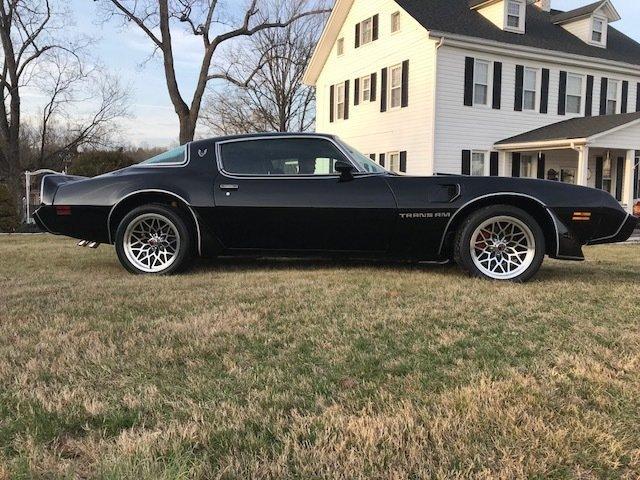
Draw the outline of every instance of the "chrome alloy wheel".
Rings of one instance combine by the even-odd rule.
[[[490,278],[500,280],[508,280],[516,278],[528,269],[534,261],[536,250],[535,238],[533,232],[522,220],[509,216],[501,216],[488,219],[478,226],[471,237],[470,246],[472,259],[476,267],[485,275]]]
[[[123,239],[125,256],[137,269],[149,273],[159,273],[170,267],[176,260],[180,247],[180,238],[177,227],[166,217],[155,213],[148,213],[135,218],[127,227]]]

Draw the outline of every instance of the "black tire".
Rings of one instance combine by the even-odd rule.
[[[135,208],[123,218],[118,227],[115,239],[115,246],[117,255],[123,267],[130,272],[135,274],[156,275],[169,275],[181,272],[189,266],[193,252],[193,235],[184,219],[179,212],[166,206],[157,204],[150,204]],[[166,267],[158,266],[154,272],[151,267],[146,270],[140,266],[142,262],[135,263],[131,249],[126,246],[130,243],[125,237],[129,237],[128,229],[142,219],[151,217],[160,221],[164,219],[175,233],[175,237],[178,238],[172,259]]]
[[[481,209],[470,214],[459,227],[454,242],[454,258],[457,264],[472,277],[515,282],[521,283],[530,280],[538,271],[543,262],[546,250],[544,234],[540,226],[532,216],[523,210],[509,205],[493,205]],[[477,231],[485,224],[503,219],[502,226],[510,222],[515,226],[510,237],[507,230],[504,234],[499,232],[494,236],[487,234],[487,230]],[[472,238],[478,235],[474,240],[479,248],[471,247]],[[512,234],[519,229],[523,234]],[[530,245],[527,250],[523,244]]]

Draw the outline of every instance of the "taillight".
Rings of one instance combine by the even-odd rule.
[[[71,214],[71,207],[69,206],[56,206],[55,208],[57,216],[70,216]]]

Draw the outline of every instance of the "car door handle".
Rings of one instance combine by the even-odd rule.
[[[236,184],[221,184],[220,187],[221,190],[238,190],[239,188],[240,187]]]

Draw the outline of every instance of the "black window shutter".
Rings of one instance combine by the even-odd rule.
[[[373,41],[374,41],[378,40],[379,36],[379,16],[377,13],[373,18],[373,30],[372,35]]]
[[[370,86],[371,90],[371,95],[370,99],[372,102],[376,101],[377,89],[377,72],[376,74],[375,72],[371,74]]]
[[[493,103],[492,107],[499,110],[501,107],[502,80],[502,62],[494,62],[493,90]]]
[[[637,89],[636,106],[636,112],[640,112],[640,83],[638,83],[637,85]]]
[[[376,157],[376,155],[374,154],[370,154],[369,156],[371,160],[375,161]]]
[[[618,157],[617,161],[616,178],[616,198],[618,201],[622,201],[622,195],[624,175],[624,165],[625,161],[624,157]]]
[[[330,100],[330,123],[334,123],[334,111],[335,91],[335,87],[333,84],[330,88],[330,96],[329,94]]]
[[[345,95],[344,114],[344,118],[345,120],[349,119],[349,97],[350,99],[349,91],[350,81],[348,80],[346,81],[345,82],[344,89]]]
[[[379,162],[380,166],[385,167],[385,164],[386,154],[382,153],[380,154],[379,155]]]
[[[515,94],[514,111],[523,111],[523,98],[524,66],[520,65],[516,65],[516,75],[515,90]]]
[[[548,111],[549,87],[550,73],[549,69],[542,69],[541,93],[540,112],[547,115]]]
[[[360,97],[360,78],[356,78],[354,81],[354,104],[355,106],[359,105]]]
[[[401,107],[403,108],[408,106],[409,100],[409,60],[407,60],[402,63],[402,78],[401,101]]]
[[[360,44],[360,32],[361,26],[359,22],[355,27],[355,47],[356,49],[359,48]]]
[[[603,168],[604,158],[602,157],[596,157],[596,162],[595,183],[595,187],[598,189],[603,189]]]
[[[386,68],[381,70],[381,101],[380,112],[386,112],[387,108],[387,74],[388,70]]]
[[[462,175],[470,175],[471,173],[471,151],[469,150],[463,150],[462,153],[462,167],[461,169]]]
[[[471,57],[466,57],[465,64],[465,75],[464,98],[464,106],[473,106],[474,70],[475,60]]]
[[[405,151],[401,151],[400,154],[400,172],[405,173],[407,172],[407,152]]]
[[[627,81],[623,81],[622,84],[622,96],[621,113],[625,114],[626,113],[628,112],[628,102],[629,86],[629,82]]]
[[[491,152],[490,155],[490,175],[493,176],[498,176],[499,174],[499,156],[498,152]]]
[[[588,75],[587,78],[586,102],[585,105],[585,116],[590,117],[593,113],[593,98],[594,78],[592,75]]]
[[[515,151],[512,155],[512,177],[520,177],[521,161],[521,154]]]
[[[560,71],[559,91],[558,106],[558,115],[566,115],[566,98],[567,76],[567,71]]]
[[[608,78],[604,77],[603,77],[601,82],[600,103],[600,115],[606,115],[607,105],[608,80]]]
[[[540,179],[545,179],[546,173],[546,156],[543,152],[538,155],[537,170],[537,178]]]

